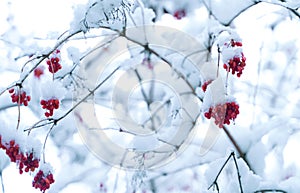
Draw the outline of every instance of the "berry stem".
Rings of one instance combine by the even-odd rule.
[[[20,123],[20,119],[21,113],[20,112],[21,98],[21,89],[22,88],[18,87],[18,103],[17,101],[18,109],[18,116],[16,130],[18,130]]]
[[[42,150],[43,156],[43,163],[46,163],[45,154],[45,148],[47,140],[51,132],[55,125],[54,123],[49,130],[45,138],[45,140],[43,146],[43,152]]]
[[[228,94],[228,83],[229,75],[229,71],[227,71],[226,79],[225,86],[225,93],[227,97]]]
[[[218,49],[218,57],[217,61],[218,59],[217,64],[217,76],[216,76],[218,79],[219,73],[220,59],[220,57],[221,51],[219,45],[217,45]]]
[[[40,120],[34,124],[29,128],[24,130],[24,132],[28,132],[28,137],[30,135],[31,131],[35,128],[37,128],[39,124],[45,121],[49,121],[49,118],[45,119]]]

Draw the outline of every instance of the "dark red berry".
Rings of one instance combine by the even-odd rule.
[[[230,120],[232,120],[234,121],[239,113],[239,105],[234,102],[228,102],[224,104],[219,104],[213,107],[210,107],[208,111],[209,112],[205,112],[204,115],[207,119],[211,119],[209,118],[213,117],[215,121],[215,123],[219,128],[223,128],[223,124],[230,124]]]
[[[175,11],[175,13],[173,15],[175,18],[179,20],[186,16],[186,11],[183,9],[182,9]]]
[[[49,189],[51,184],[55,182],[54,177],[53,179],[53,174],[49,172],[50,173],[46,174],[41,170],[38,170],[40,171],[36,174],[32,183],[32,186],[37,189],[40,189],[43,193],[48,189]]]
[[[39,79],[42,74],[43,76],[44,72],[44,71],[42,67],[39,67],[35,69],[34,72],[34,76],[38,78]]]
[[[46,101],[47,100],[41,100],[40,104],[41,104],[43,109],[47,109],[49,111],[45,112],[45,116],[48,117],[53,116],[54,109],[58,109],[59,107],[59,100],[54,98],[55,99],[50,99]]]
[[[31,97],[28,95],[26,95],[26,92],[21,90],[19,91],[12,88],[12,89],[9,90],[9,92],[11,95],[11,99],[13,103],[17,103],[21,105],[24,104],[22,105],[27,106],[29,101],[31,100]]]
[[[60,63],[59,64],[60,60],[59,55],[60,51],[58,50],[57,49],[54,53],[46,62],[47,63],[49,72],[53,73],[53,74],[60,70],[62,67]]]
[[[207,82],[206,80],[202,86],[203,93],[204,92],[206,92],[207,88],[210,83],[212,83],[213,80],[208,80]]]

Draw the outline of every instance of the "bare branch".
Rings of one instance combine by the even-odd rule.
[[[233,151],[228,158],[226,160],[224,164],[223,164],[216,177],[212,184],[209,186],[208,190],[212,188],[212,187],[216,187],[216,188],[219,193],[219,187],[217,181],[224,168],[227,164],[231,157],[232,158],[233,158],[237,172],[239,185],[240,191],[242,193],[243,193],[242,183],[241,182],[241,178],[237,162],[235,157],[235,153]]]

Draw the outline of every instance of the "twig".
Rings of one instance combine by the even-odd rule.
[[[5,189],[3,179],[3,178],[2,174],[3,176],[2,171],[0,171],[0,177],[2,189],[2,192],[5,193]]]
[[[218,185],[217,184],[217,180],[222,171],[230,159],[232,155],[232,152],[225,162],[219,171],[215,179],[211,185],[209,186],[208,190],[215,185],[217,186],[218,191],[219,193]]]
[[[45,138],[45,140],[43,146],[43,162],[46,163],[45,154],[45,148],[47,140],[52,130],[56,124],[54,122],[53,124],[49,130]]]
[[[246,157],[245,153],[243,153],[243,152],[238,144],[231,134],[226,126],[223,126],[223,129],[225,133],[228,137],[231,142],[239,154],[242,159],[243,159],[250,169],[251,169],[251,167]]]
[[[22,79],[20,79],[19,84],[22,84],[36,68],[48,57],[60,46],[63,44],[70,38],[77,34],[83,32],[80,30],[75,32],[71,34],[70,34],[55,45],[47,54],[40,56],[39,56],[34,59],[38,59],[41,58],[28,72],[28,73],[24,75]]]
[[[157,189],[156,186],[155,181],[156,180],[152,179],[150,181],[150,186],[152,193],[157,193]]]
[[[40,120],[34,124],[29,128],[24,130],[24,132],[28,132],[28,135],[30,135],[30,132],[35,128],[36,128],[50,124],[54,123],[52,122],[51,121],[53,121],[52,117],[51,119],[44,119]],[[45,124],[39,125],[41,123],[45,121],[49,121],[51,122],[49,122]]]
[[[217,45],[218,56],[217,61],[217,76],[216,76],[218,79],[219,74],[220,60],[221,51],[219,45]]]
[[[94,94],[94,92],[104,84],[115,72],[119,70],[121,66],[118,67],[114,70],[100,83],[92,90],[83,98],[70,109],[62,116],[59,118],[54,120],[56,123],[63,119],[64,118],[69,114],[77,107],[89,97],[93,94]]]
[[[18,114],[17,123],[16,130],[18,130],[20,123],[20,119],[21,113],[20,112],[21,108],[20,110],[21,100],[21,86],[19,86],[18,89],[17,93],[18,91],[18,102],[17,100],[18,108]]]
[[[209,186],[208,190],[215,186],[218,192],[219,193],[219,187],[217,181],[220,175],[224,168],[227,164],[231,157],[232,158],[233,158],[236,168],[237,172],[239,185],[240,191],[242,193],[243,193],[242,183],[241,182],[241,178],[238,166],[237,161],[235,157],[235,153],[233,152],[232,151],[230,155],[226,160],[224,164],[223,164],[216,177],[212,184]]]
[[[145,45],[131,38],[126,36],[125,34],[121,33],[120,34],[121,36],[125,38],[129,41],[138,45],[145,48],[145,50],[149,50],[148,51],[156,56],[171,67],[179,77],[183,79],[193,92],[195,92],[195,89],[192,84],[188,81],[186,79],[182,73],[175,68],[173,66],[167,59],[163,57],[157,52],[149,47],[147,44]]]
[[[288,193],[286,191],[277,189],[260,189],[262,190],[258,190],[253,193],[258,193],[271,192],[275,192]]]
[[[242,193],[243,193],[243,190],[241,180],[241,176],[239,170],[238,165],[234,152],[232,152],[232,157],[233,157],[237,172],[239,184],[241,192]]]

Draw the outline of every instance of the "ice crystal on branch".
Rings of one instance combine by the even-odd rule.
[[[71,25],[72,31],[76,31],[81,30],[85,32],[92,28],[107,27],[114,29],[122,29],[125,25],[126,9],[129,9],[131,2],[127,0],[90,0],[86,6],[78,6],[75,10],[74,19]]]

